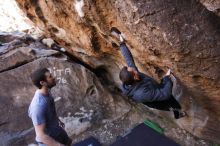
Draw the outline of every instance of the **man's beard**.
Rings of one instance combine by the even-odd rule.
[[[52,82],[54,83],[47,83],[47,88],[51,89],[52,87],[56,86],[56,82]]]

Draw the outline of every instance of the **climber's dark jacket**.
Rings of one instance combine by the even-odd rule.
[[[121,51],[125,59],[128,66],[133,68],[136,69],[141,79],[142,80],[134,82],[132,85],[126,85],[124,82],[122,85],[122,91],[125,95],[134,99],[135,101],[140,102],[150,102],[165,101],[170,99],[173,98],[172,93],[172,83],[171,79],[167,76],[163,78],[161,83],[160,84],[158,83],[152,78],[143,73],[139,72],[135,64],[131,53],[124,42],[120,46]]]

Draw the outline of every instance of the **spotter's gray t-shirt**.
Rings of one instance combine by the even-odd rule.
[[[42,94],[39,90],[37,90],[33,98],[29,107],[28,114],[29,116],[32,120],[34,127],[35,125],[46,124],[46,126],[45,133],[55,139],[55,140],[60,138],[59,137],[67,136],[68,137],[65,131],[59,126],[59,122],[56,111],[55,106],[54,100],[52,96],[50,95],[47,96]],[[37,138],[36,136],[36,141],[40,142]]]

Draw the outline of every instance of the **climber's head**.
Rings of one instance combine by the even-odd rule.
[[[120,79],[124,84],[128,85],[132,85],[130,84],[134,83],[134,81],[140,80],[140,78],[137,71],[133,68],[131,67],[124,66],[121,70],[119,76]]]

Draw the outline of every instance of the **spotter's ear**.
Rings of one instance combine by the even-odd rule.
[[[47,85],[46,84],[46,82],[44,81],[40,81],[40,85],[43,86]]]

